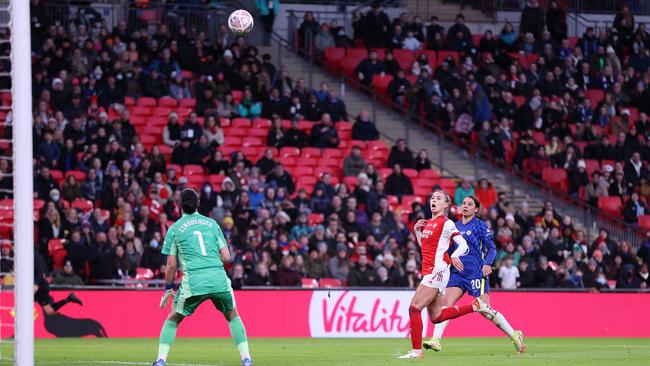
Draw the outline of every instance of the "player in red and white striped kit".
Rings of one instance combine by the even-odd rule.
[[[438,323],[474,312],[487,312],[491,309],[477,297],[472,303],[467,305],[442,308],[442,297],[450,276],[450,265],[454,265],[459,271],[463,272],[463,265],[459,257],[468,253],[468,246],[465,240],[457,229],[453,221],[447,218],[446,215],[451,203],[450,195],[441,190],[436,190],[432,195],[430,202],[432,218],[428,220],[419,220],[414,227],[414,232],[422,252],[422,270],[423,278],[414,295],[409,308],[412,348],[408,353],[398,358],[422,358],[422,340],[423,324],[421,316],[422,309],[427,308],[430,319],[433,323]],[[450,256],[448,251],[454,241],[458,246]]]

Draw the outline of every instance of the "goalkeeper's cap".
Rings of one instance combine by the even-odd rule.
[[[191,188],[186,188],[181,191],[180,195],[179,204],[183,212],[183,213],[190,214],[194,213],[197,210],[199,199],[197,192]]]

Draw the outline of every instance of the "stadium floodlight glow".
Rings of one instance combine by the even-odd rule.
[[[32,366],[34,362],[34,293],[33,289],[34,279],[33,191],[32,136],[32,123],[31,106],[32,102],[31,71],[30,1],[20,0],[12,0],[10,4],[10,14],[13,116],[14,197],[14,240],[16,281],[15,286],[15,307],[16,311],[15,326],[14,363],[19,366]]]

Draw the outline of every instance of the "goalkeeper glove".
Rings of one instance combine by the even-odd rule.
[[[166,308],[168,303],[171,298],[172,300],[175,294],[173,288],[173,284],[166,284],[165,289],[165,291],[162,297],[160,302],[160,306],[162,309]]]

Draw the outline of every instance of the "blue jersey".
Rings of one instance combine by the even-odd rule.
[[[473,279],[479,279],[483,277],[482,270],[483,265],[492,265],[496,255],[496,249],[491,232],[483,221],[475,217],[466,224],[463,224],[461,220],[455,223],[456,227],[468,244],[469,250],[467,255],[459,257],[464,266],[464,272],[459,272],[452,266],[452,274],[459,275],[466,278]]]

